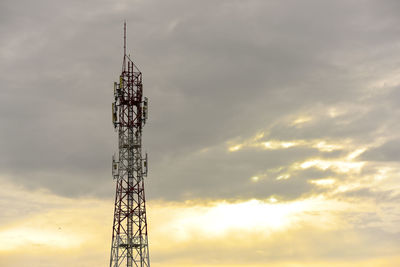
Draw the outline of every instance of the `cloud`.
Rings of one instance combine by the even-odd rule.
[[[369,150],[365,153],[363,154],[363,158],[367,160],[374,161],[400,161],[400,153],[397,148],[399,147],[400,143],[400,139],[394,139],[396,140],[391,140],[376,148]]]
[[[221,199],[210,201],[200,199],[182,202],[160,201],[149,201],[148,205],[151,261],[154,266],[167,266],[174,264],[181,266],[198,266],[210,262],[210,266],[225,266],[237,264],[253,266],[284,265],[295,262],[300,266],[315,264],[330,266],[340,263],[344,266],[377,262],[385,262],[390,266],[397,260],[399,235],[397,224],[399,213],[397,205],[387,206],[377,212],[371,212],[379,208],[374,201],[352,202],[319,197],[306,198],[301,201],[273,202],[268,200],[240,199],[229,201]],[[86,198],[67,198],[57,196],[48,192],[27,190],[5,183],[5,187],[1,192],[1,203],[8,205],[24,203],[31,204],[17,214],[9,214],[9,221],[0,222],[0,260],[3,266],[44,266],[48,265],[69,266],[76,264],[83,267],[103,264],[108,261],[112,215],[112,202],[104,199]],[[7,195],[3,192],[12,189],[14,193]]]
[[[371,134],[383,128],[396,114],[375,108],[380,97],[376,90],[396,85],[394,63],[397,17],[388,6],[368,1],[362,6],[346,2],[322,4],[317,1],[307,1],[303,4],[256,1],[246,3],[235,1],[189,3],[178,1],[163,3],[156,1],[116,1],[58,3],[41,1],[32,6],[27,3],[3,2],[1,31],[4,37],[1,42],[1,125],[7,125],[1,133],[2,154],[0,161],[1,173],[32,187],[46,187],[61,195],[97,195],[106,196],[114,192],[105,190],[109,176],[110,159],[116,139],[109,121],[109,104],[112,99],[112,82],[117,77],[121,63],[121,34],[122,16],[128,20],[128,47],[144,74],[146,94],[150,97],[150,119],[145,131],[144,139],[155,174],[153,186],[161,187],[164,172],[168,177],[176,176],[166,193],[155,197],[166,197],[179,194],[181,181],[189,179],[193,190],[198,178],[191,175],[167,172],[167,158],[178,163],[183,155],[194,161],[190,155],[199,150],[220,145],[233,138],[250,136],[261,129],[272,126],[271,137],[279,140],[332,139],[337,138],[372,139]],[[284,125],[275,123],[304,113],[313,120],[301,123]],[[341,114],[334,118],[320,117],[326,106],[326,112]],[[214,173],[227,182],[232,176]],[[271,156],[265,154],[265,161],[274,161]],[[208,169],[209,165],[198,165],[198,169]],[[239,156],[232,164],[241,164]],[[54,12],[41,12],[49,7]],[[231,196],[238,193],[232,189]]]
[[[0,238],[11,240],[13,251],[0,252],[1,265],[22,266],[51,253],[60,259],[50,258],[43,264],[72,266],[79,261],[83,267],[105,262],[111,218],[110,208],[115,188],[111,176],[111,156],[116,148],[117,137],[112,128],[110,112],[113,82],[119,75],[122,57],[122,22],[128,20],[128,49],[144,76],[144,90],[150,101],[150,117],[144,131],[144,150],[148,151],[150,172],[146,182],[146,194],[150,202],[153,261],[161,266],[195,266],[210,258],[209,266],[232,266],[237,262],[250,262],[254,266],[304,264],[314,266],[390,265],[398,259],[398,243],[399,155],[395,148],[399,146],[399,118],[400,84],[398,63],[399,5],[396,1],[337,1],[333,2],[309,1],[296,2],[268,1],[103,1],[7,1],[0,2],[0,114],[0,175],[2,182],[0,193]],[[195,233],[209,233],[197,221],[210,221],[209,229],[218,224],[212,216],[221,204],[225,209],[245,213],[240,205],[252,205],[252,200],[260,204],[246,217],[265,226],[258,232],[250,226],[238,229],[228,225],[215,236],[205,238]],[[268,213],[276,207],[307,202],[317,203],[321,197],[327,210],[309,209],[288,215],[288,229],[267,235],[272,218],[252,218],[258,214]],[[18,257],[22,243],[31,249],[28,256]],[[67,226],[65,235],[59,233],[54,224],[60,222]],[[65,240],[69,248],[51,245]],[[186,233],[187,241],[178,240],[181,233]],[[230,223],[237,221],[229,212]],[[334,203],[343,203],[338,211]],[[31,236],[11,239],[14,235]],[[75,223],[87,215],[80,225]]]

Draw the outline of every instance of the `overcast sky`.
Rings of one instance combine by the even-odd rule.
[[[113,99],[113,82],[118,80],[122,65],[123,23],[126,18],[128,51],[143,74],[144,92],[149,99],[149,119],[143,134],[144,149],[149,153],[149,175],[146,181],[146,194],[158,222],[148,216],[157,240],[150,238],[154,245],[154,261],[162,266],[180,263],[184,266],[233,266],[232,257],[241,247],[226,246],[229,238],[219,236],[209,241],[200,240],[195,236],[184,241],[194,245],[186,248],[178,237],[179,251],[163,251],[168,232],[158,212],[176,214],[176,218],[168,217],[171,227],[185,227],[179,216],[207,221],[211,215],[203,210],[225,203],[264,203],[245,213],[266,212],[261,205],[302,205],[301,214],[320,214],[312,219],[288,212],[288,217],[302,217],[301,221],[289,220],[284,232],[288,244],[278,237],[257,240],[245,246],[253,263],[246,265],[249,259],[237,257],[234,262],[244,266],[266,266],[272,261],[304,262],[304,254],[314,258],[306,265],[327,266],[338,259],[349,266],[358,260],[363,263],[394,266],[400,251],[400,163],[400,2],[395,0],[306,1],[218,0],[191,1],[183,0],[100,0],[96,1],[1,0],[0,7],[0,180],[4,185],[0,200],[0,213],[7,214],[0,221],[0,238],[15,238],[7,231],[22,221],[49,212],[57,218],[64,208],[78,206],[83,210],[91,208],[76,204],[88,199],[97,203],[104,215],[104,248],[108,257],[115,186],[111,176],[111,157],[117,148],[117,136],[111,123],[111,103]],[[282,247],[303,242],[309,232],[315,232],[313,241],[306,241],[305,250],[282,255]],[[69,261],[65,266],[106,266],[107,257],[103,263],[83,254],[79,259],[81,265]],[[0,245],[0,263],[16,266],[10,257],[22,248],[16,244],[15,251],[3,253]],[[90,243],[87,248],[103,256],[102,249]],[[28,263],[44,256],[39,253],[26,258]],[[210,242],[222,249],[207,251]],[[289,221],[296,225],[306,225],[304,229],[291,228]],[[348,242],[337,239],[338,234],[350,237]],[[64,265],[49,258],[50,265],[35,266]],[[331,244],[321,249],[322,239]],[[205,265],[201,253],[211,260]],[[271,225],[266,217],[260,224]],[[34,238],[31,244],[42,244]],[[63,253],[63,247],[53,253]],[[333,227],[322,230],[321,225]],[[17,211],[9,211],[15,204]]]

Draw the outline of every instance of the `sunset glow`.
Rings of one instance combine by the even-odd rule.
[[[400,2],[395,0],[376,1],[370,0],[304,1],[258,0],[181,1],[175,0],[49,1],[1,0],[0,8],[0,267],[79,267],[110,266],[111,251],[123,254],[131,248],[143,248],[153,267],[400,267]],[[133,81],[129,75],[121,80],[122,62],[129,57],[142,73],[143,81]],[[148,249],[142,239],[114,238],[125,231],[143,236],[148,229]],[[137,224],[142,230],[130,230],[132,215],[146,219]],[[121,92],[120,83],[137,89],[136,93]],[[134,188],[127,182],[116,187],[117,181],[133,179],[138,180]],[[122,218],[127,223],[120,227],[112,226]],[[128,212],[133,201],[141,207]]]

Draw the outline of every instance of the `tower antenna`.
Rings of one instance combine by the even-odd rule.
[[[123,66],[122,71],[124,72],[126,69],[126,19],[124,22],[124,51],[123,62]]]

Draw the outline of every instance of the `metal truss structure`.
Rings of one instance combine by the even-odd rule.
[[[116,181],[116,188],[114,214],[111,251],[110,263],[110,267],[118,267],[122,266],[133,267],[150,267],[149,257],[148,238],[144,184],[144,179],[147,175],[148,170],[147,155],[142,156],[142,128],[146,122],[148,110],[148,99],[143,97],[142,74],[130,58],[126,53],[126,22],[124,25],[124,53],[122,71],[119,79],[119,83],[114,82],[114,93],[115,101],[112,105],[112,118],[114,127],[118,132],[119,148],[118,159],[114,154],[112,165],[112,173],[113,177]]]

